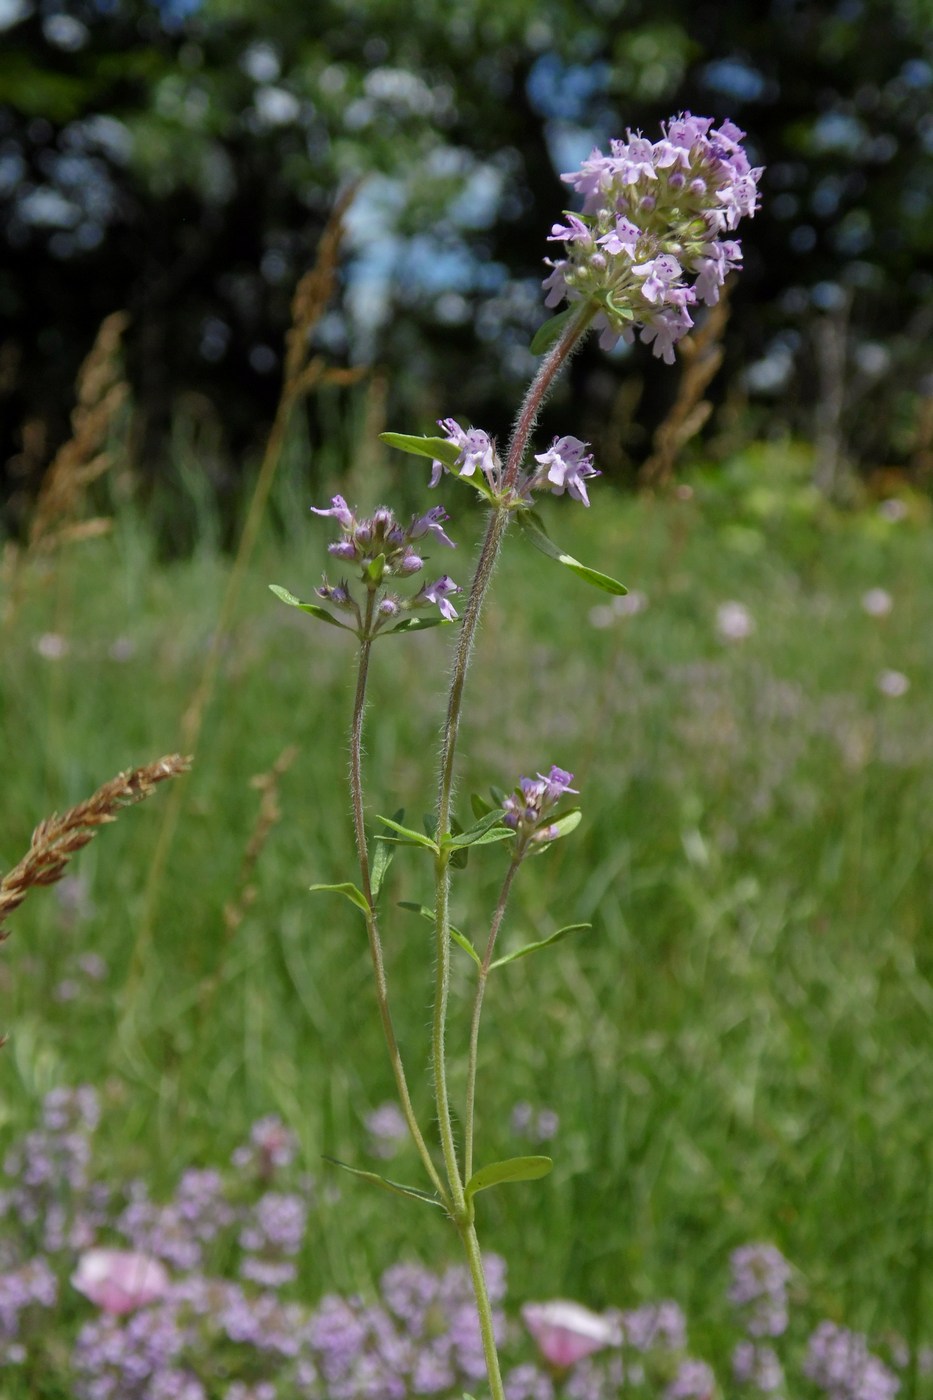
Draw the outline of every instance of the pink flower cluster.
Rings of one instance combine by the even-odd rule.
[[[547,490],[556,495],[568,494],[588,508],[587,481],[601,474],[593,465],[593,455],[586,451],[588,444],[570,435],[554,438],[551,445],[544,453],[536,454],[534,459],[538,466],[520,475],[515,487],[518,499],[529,504],[534,491]],[[499,492],[503,489],[502,468],[493,441],[485,431],[471,427],[465,430],[452,418],[437,420],[448,441],[460,450],[455,465],[458,476],[470,478],[479,468],[493,492]],[[446,467],[442,461],[435,459],[432,465],[431,487],[437,486]]]
[[[596,149],[577,171],[561,176],[584,200],[580,214],[568,213],[564,224],[554,224],[549,239],[566,244],[566,257],[547,263],[553,269],[545,281],[548,307],[562,302],[594,301],[600,308],[595,324],[601,331],[600,344],[608,350],[620,339],[631,343],[636,327],[656,355],[673,364],[675,343],[693,326],[689,308],[696,303],[715,304],[727,273],[741,266],[740,242],[723,236],[757,211],[760,168],[751,168],[742,144],[745,133],[728,120],[714,130],[712,119],[683,114],[662,125],[662,138],[654,142],[629,131],[627,141],[612,141],[609,156]]]

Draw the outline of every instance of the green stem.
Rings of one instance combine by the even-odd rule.
[[[582,339],[599,308],[591,303],[585,303],[577,316],[542,361],[527,391],[517,416],[504,471],[503,488],[514,487],[524,457],[528,439],[535,425],[538,413],[558,374]]]
[[[449,833],[456,753],[466,680],[477,628],[511,512],[506,502],[516,483],[537,413],[556,377],[596,314],[597,308],[586,303],[542,363],[529,388],[518,415],[501,484],[500,500],[491,513],[472,582],[454,658],[440,756],[436,840],[441,844]],[[467,1203],[457,1160],[447,1081],[445,1040],[450,978],[449,854],[442,850],[435,865],[435,994],[432,1022],[432,1060],[438,1125],[448,1182],[452,1217],[465,1246],[478,1310],[492,1400],[505,1400],[492,1323],[492,1313],[473,1219],[472,1202]],[[470,1129],[470,1155],[472,1159],[472,1133]]]
[[[467,1257],[470,1274],[477,1305],[482,1342],[492,1400],[505,1400],[494,1330],[492,1309],[487,1288],[480,1247],[474,1225],[470,1222],[460,1232]]]
[[[362,890],[370,909],[365,920],[375,980],[377,1004],[400,1102],[407,1125],[432,1184],[446,1207],[449,1203],[448,1196],[418,1124],[412,1103],[390,1012],[383,951],[372,889],[371,874],[366,838],[362,775],[362,736],[369,662],[372,641],[371,630],[375,603],[374,590],[369,590],[360,646],[358,670],[350,737],[350,785],[352,813]]]
[[[497,938],[508,901],[510,889],[521,860],[513,857],[504,880],[493,916],[482,963],[479,970],[471,1020],[466,1093],[464,1159],[464,1178],[469,1181],[473,1173],[473,1157],[475,1090],[477,1073],[479,1029],[485,990]]]

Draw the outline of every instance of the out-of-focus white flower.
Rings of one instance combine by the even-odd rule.
[[[141,1253],[112,1249],[89,1249],[80,1256],[77,1269],[71,1278],[71,1284],[104,1311],[116,1315],[125,1314],[163,1297],[170,1285],[169,1275],[161,1262],[155,1258]]]
[[[868,590],[862,595],[861,604],[863,611],[871,617],[885,617],[891,612],[893,605],[893,599],[890,593],[881,587],[876,587]]]
[[[644,611],[648,605],[647,595],[639,590],[631,590],[627,594],[613,598],[610,603],[596,606],[589,611],[589,623],[596,628],[608,628],[620,617],[634,616]]]
[[[878,690],[884,695],[890,698],[899,698],[906,694],[910,687],[909,678],[902,672],[892,669],[885,669],[878,674],[876,682]]]
[[[36,652],[45,659],[58,660],[66,656],[69,650],[69,644],[67,638],[61,634],[53,632],[41,634],[36,640],[35,644]]]
[[[716,614],[716,630],[721,641],[729,643],[743,641],[755,631],[755,621],[747,607],[742,603],[730,600],[720,605]]]
[[[543,1358],[550,1366],[560,1369],[569,1368],[585,1357],[609,1345],[617,1344],[620,1339],[617,1326],[606,1318],[573,1301],[553,1300],[545,1303],[527,1303],[521,1309],[522,1317]]]

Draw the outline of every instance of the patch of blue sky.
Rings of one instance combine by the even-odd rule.
[[[760,100],[765,94],[767,85],[766,77],[748,62],[734,57],[715,59],[704,66],[702,74],[703,82],[707,88],[737,102],[752,102]]]
[[[566,63],[557,53],[549,52],[542,55],[532,66],[527,83],[527,91],[533,107],[545,118],[560,117],[570,124],[583,124],[595,98],[605,95],[611,71],[608,62],[600,60],[589,63]]]

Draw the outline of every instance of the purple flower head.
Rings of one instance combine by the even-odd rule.
[[[548,775],[538,774],[538,779],[545,784],[545,799],[548,803],[553,804],[560,800],[564,793],[578,794],[578,790],[573,789],[570,785],[573,780],[573,774],[554,765],[553,764]]]
[[[577,170],[561,176],[583,198],[582,212],[568,215],[566,224],[554,226],[549,238],[565,242],[566,257],[546,261],[551,270],[545,281],[548,306],[587,300],[600,308],[593,324],[601,331],[600,344],[609,349],[620,339],[630,342],[637,328],[656,355],[672,363],[675,344],[693,325],[686,308],[698,299],[714,305],[726,274],[741,264],[739,243],[719,237],[735,229],[742,218],[753,216],[758,206],[757,186],[762,170],[751,168],[742,145],[744,133],[728,120],[715,130],[711,119],[684,113],[662,125],[662,137],[653,143],[640,133],[628,132],[626,141],[612,140],[608,156],[596,149]]]
[[[588,507],[589,503],[585,481],[601,474],[593,466],[592,454],[586,454],[587,444],[572,436],[556,438],[547,452],[534,456],[541,469],[532,477],[530,484],[531,490],[547,481],[554,495],[562,495],[565,491]]]
[[[715,1377],[710,1367],[705,1362],[688,1358],[681,1362],[674,1379],[664,1392],[665,1400],[712,1400],[716,1390]]]
[[[465,430],[452,418],[438,420],[438,426],[442,428],[448,441],[458,447],[459,455],[455,463],[459,476],[470,477],[479,469],[491,486],[496,486],[498,479],[498,464],[491,439],[483,430],[472,428]],[[432,464],[431,487],[437,485],[446,466],[438,458]]]
[[[732,1281],[728,1295],[730,1302],[745,1311],[745,1323],[748,1333],[753,1337],[781,1335],[786,1329],[788,1321],[787,1285],[791,1276],[791,1269],[785,1258],[775,1246],[768,1244],[750,1244],[735,1250],[731,1256]]]
[[[869,1351],[865,1337],[826,1320],[811,1334],[802,1370],[805,1375],[828,1394],[831,1400],[892,1400],[900,1388],[899,1380],[880,1359]]]
[[[554,807],[566,792],[577,792],[569,786],[574,775],[553,765],[547,777],[539,773],[535,779],[522,777],[516,789],[503,799],[503,823],[515,831],[522,849],[531,843],[545,843],[559,836],[559,829],[547,820]]]
[[[332,500],[332,508],[326,509],[311,507],[312,512],[324,517],[333,516],[346,531],[354,526],[354,518],[342,496],[336,495]]]
[[[784,1373],[779,1359],[773,1348],[746,1340],[737,1344],[732,1353],[732,1366],[734,1378],[739,1385],[752,1387],[763,1394],[772,1394],[782,1391],[785,1381]]]
[[[432,603],[437,605],[443,618],[450,621],[457,619],[458,614],[449,600],[449,596],[459,594],[463,590],[448,575],[444,575],[433,583],[424,585],[417,596],[412,601],[412,606],[417,606],[421,603]]]
[[[347,581],[343,580],[335,585],[330,585],[325,574],[322,580],[322,584],[315,591],[317,595],[340,609],[358,613],[358,609],[350,593]]]
[[[423,515],[413,519],[408,531],[408,538],[413,541],[429,534],[440,543],[448,547],[454,548],[455,544],[447,535],[443,528],[443,524],[449,517],[443,506],[434,506]]]
[[[370,1149],[376,1156],[386,1159],[394,1157],[407,1138],[408,1130],[405,1118],[395,1101],[387,1101],[368,1114],[365,1121],[370,1139]]]

